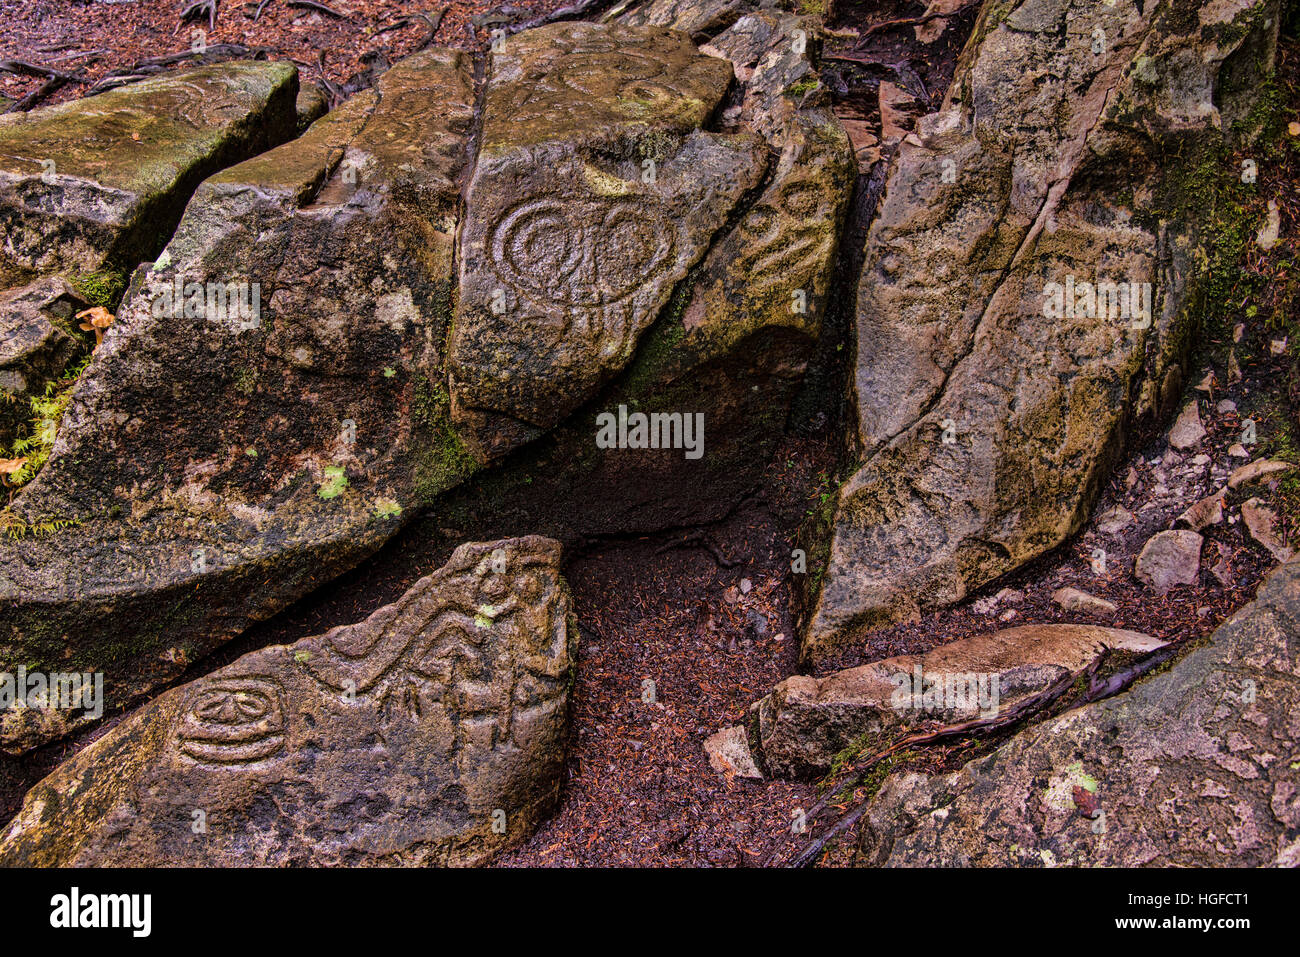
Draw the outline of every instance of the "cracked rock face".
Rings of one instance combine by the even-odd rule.
[[[474,168],[465,170],[474,100],[469,59],[433,49],[396,64],[378,83],[313,124],[301,138],[206,180],[159,260],[136,271],[118,318],[77,386],[50,462],[4,517],[24,528],[59,519],[79,522],[52,535],[0,541],[0,661],[53,672],[104,672],[107,707],[119,707],[181,672],[209,651],[363,560],[419,513],[480,540],[541,532],[559,537],[646,531],[719,517],[753,484],[782,428],[823,324],[831,267],[854,175],[851,148],[833,116],[809,93],[813,22],[763,13],[706,57],[681,34],[650,26],[567,24],[516,35],[496,55],[485,85],[483,131]],[[651,413],[704,416],[708,437],[697,461],[678,445],[598,449],[596,414],[622,406]],[[4,716],[0,745],[17,752],[66,733],[84,719],[66,711],[30,709]],[[704,130],[736,73],[746,76],[737,131]],[[505,313],[492,311],[495,290],[505,290]],[[532,438],[507,463],[494,460]]]
[[[1018,627],[942,645],[924,654],[900,656],[841,671],[819,678],[797,675],[785,680],[750,709],[756,719],[757,740],[766,769],[778,776],[822,774],[831,767],[836,756],[850,746],[868,751],[884,746],[905,733],[980,719],[993,720],[1017,704],[1067,679],[1075,678],[1113,652],[1141,658],[1165,646],[1164,642],[1136,632],[1090,625],[1045,624]]]
[[[29,415],[28,403],[31,398],[43,394],[45,384],[55,380],[88,349],[88,334],[78,329],[75,314],[90,305],[68,282],[58,277],[45,277],[15,289],[0,291],[0,393],[0,445],[8,445],[16,435],[20,425]]]
[[[762,13],[743,18],[707,48],[728,60],[744,85],[740,128],[762,134],[770,157],[765,178],[645,334],[628,368],[579,413],[510,460],[509,467],[482,473],[446,506],[485,538],[533,530],[564,538],[655,530],[716,519],[760,479],[755,464],[765,460],[780,433],[821,331],[837,244],[853,182],[853,158],[847,138],[828,108],[804,103],[817,31],[813,20]],[[707,440],[702,460],[685,460],[680,449],[618,449],[593,455],[598,413],[624,406],[649,413],[690,411],[703,415]]]
[[[535,537],[459,547],[446,565],[364,620],[290,645],[259,649],[196,681],[172,689],[135,713],[34,787],[0,843],[0,864],[7,866],[282,866],[476,864],[525,838],[553,809],[559,795],[576,640],[557,542]]]
[[[950,775],[897,774],[886,781],[869,809],[859,860],[863,865],[990,866],[1044,865],[1111,866],[1300,866],[1300,773],[1295,756],[1300,745],[1300,565],[1288,564],[1270,574],[1254,600],[1215,632],[1209,644],[1116,698],[1093,704],[1025,730],[997,751]],[[1076,786],[1095,794],[1098,813],[1085,817],[1072,798]]]
[[[1136,6],[1039,0],[986,6],[941,111],[924,118],[903,145],[869,236],[859,289],[855,388],[861,465],[840,491],[825,579],[805,636],[803,658],[811,662],[873,630],[953,602],[1063,542],[1080,527],[1135,416],[1166,413],[1179,385],[1178,363],[1189,337],[1197,274],[1193,265],[1195,201],[1183,194],[1175,155],[1195,156],[1239,119],[1276,40],[1277,10],[1268,0],[1208,7],[1180,0]]]
[[[293,135],[297,70],[289,63],[225,63],[144,81],[59,106],[0,116],[0,444],[9,444],[27,415],[27,401],[89,351],[89,339],[75,329],[67,304],[85,308],[84,293],[67,289],[65,279],[95,278],[111,287],[142,259],[154,257],[173,230],[191,194],[204,177],[282,142]]]
[[[439,365],[451,276],[457,188],[473,98],[469,60],[461,54],[430,50],[385,73],[377,91],[358,96],[294,141],[206,180],[159,260],[137,271],[117,319],[78,385],[47,467],[11,506],[18,520],[32,525],[55,518],[81,523],[56,535],[0,542],[0,660],[50,671],[103,672],[110,708],[175,675],[208,651],[360,560],[398,531],[418,498],[458,481],[465,458],[447,454],[445,407],[428,376]],[[3,715],[3,745],[19,749],[66,731],[76,713],[28,709]]]
[[[643,333],[665,306],[674,288],[707,250],[714,233],[743,195],[758,183],[766,160],[755,137],[724,137],[699,131],[730,85],[732,72],[726,60],[704,56],[682,35],[661,29],[558,24],[514,35],[494,53],[484,108],[482,141],[466,200],[466,223],[462,234],[458,302],[449,351],[454,422],[482,462],[497,458],[557,424],[629,362]]]

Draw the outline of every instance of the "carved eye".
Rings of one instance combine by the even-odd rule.
[[[544,198],[524,201],[507,214],[493,232],[491,247],[495,269],[509,284],[535,297],[566,305],[588,306],[617,301],[651,280],[668,265],[676,243],[676,232],[652,202],[639,199],[572,199]]]
[[[235,689],[215,688],[203,694],[193,707],[194,714],[206,722],[229,725],[241,724],[254,721],[268,714],[271,709],[271,702],[266,694],[255,691]]]
[[[789,214],[799,217],[810,217],[817,213],[822,201],[822,191],[812,183],[805,182],[792,184],[784,191],[783,198],[784,206]]]

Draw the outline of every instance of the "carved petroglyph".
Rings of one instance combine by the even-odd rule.
[[[417,722],[441,713],[455,715],[459,741],[469,734],[489,748],[503,747],[512,740],[517,711],[535,712],[559,698],[566,639],[563,594],[555,587],[549,554],[524,552],[502,544],[457,573],[432,576],[418,584],[401,600],[362,625],[343,626],[294,646],[292,661],[309,675],[321,694],[375,709],[384,725],[403,719]],[[200,680],[190,692],[174,731],[177,751],[200,764],[241,768],[285,751],[286,738],[302,730],[286,727],[283,680],[263,673]]]
[[[283,749],[285,741],[285,726],[282,685],[268,676],[249,676],[201,681],[189,699],[177,728],[177,747],[184,754],[201,763],[235,766],[255,762],[272,756]]]
[[[576,639],[556,541],[532,537],[460,546],[445,565],[363,621],[288,645],[259,648],[205,678],[166,692],[130,715],[36,786],[0,844],[0,864],[254,865],[476,863],[527,835],[558,801]],[[205,810],[207,829],[201,835],[189,829],[195,807]],[[506,831],[492,828],[497,809],[509,814]]]
[[[821,180],[795,179],[781,184],[764,195],[736,228],[742,240],[739,256],[733,268],[737,274],[751,278],[746,290],[755,297],[778,288],[787,296],[792,289],[808,280],[820,278],[833,251],[837,233],[824,227],[827,222],[836,222],[842,211],[842,192],[833,189]]]
[[[557,25],[549,30],[549,45],[518,64],[506,48],[493,59],[498,76],[511,82],[494,84],[488,89],[487,114],[516,128],[533,124],[552,126],[568,122],[578,127],[602,119],[607,112],[643,122],[697,125],[701,119],[695,89],[699,72],[678,69],[694,52],[685,38],[662,31],[577,23]],[[490,131],[484,143],[494,142]]]
[[[508,210],[491,231],[490,248],[492,267],[497,277],[518,299],[503,305],[513,310],[519,328],[535,331],[541,343],[551,346],[571,335],[587,342],[592,352],[601,355],[617,354],[631,347],[629,341],[645,308],[638,294],[658,287],[664,274],[675,266],[679,241],[675,227],[665,220],[653,198],[595,199],[581,196],[551,197],[525,200]]]
[[[466,224],[461,236],[460,291],[448,349],[453,421],[479,461],[491,461],[560,422],[630,361],[639,337],[658,318],[674,287],[700,259],[736,204],[760,179],[768,156],[756,136],[719,136],[699,130],[725,94],[733,73],[728,62],[700,54],[683,35],[657,28],[571,24],[517,34],[495,51],[486,99],[482,146],[466,198]]]
[[[508,212],[492,232],[492,259],[499,276],[522,293],[570,306],[588,306],[614,302],[632,293],[639,286],[652,281],[666,268],[677,240],[670,225],[662,221],[652,201],[632,199],[606,200],[579,199],[576,207],[554,197],[522,201]]]
[[[298,644],[295,659],[319,684],[325,693],[375,701],[385,722],[404,717],[417,721],[441,710],[455,715],[463,733],[468,727],[489,735],[489,747],[499,746],[511,738],[517,709],[529,710],[553,702],[562,692],[556,663],[564,659],[566,610],[562,596],[548,577],[548,557],[502,546],[482,556],[472,567],[450,577],[416,586],[376,629],[340,628]],[[513,660],[505,668],[502,646],[513,649]]]

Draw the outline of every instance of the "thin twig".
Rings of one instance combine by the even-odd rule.
[[[921,25],[937,19],[950,19],[958,16],[974,4],[978,0],[970,0],[954,10],[940,12],[928,13],[919,17],[887,21],[869,26],[860,35],[864,37],[893,28],[900,27]]]
[[[83,78],[47,67],[41,66],[22,59],[0,60],[0,72],[6,72],[14,74],[48,78],[59,77],[68,82],[86,82]]]
[[[75,78],[67,78],[63,75],[50,77],[41,87],[11,105],[6,113],[27,112],[49,96],[56,92]]]
[[[288,6],[308,9],[323,13],[338,19],[346,20],[350,19],[349,15],[342,13],[314,0],[288,0]]]
[[[870,770],[887,757],[905,748],[934,743],[948,738],[990,731],[1015,723],[1046,706],[1069,690],[1080,675],[1071,672],[1040,692],[1025,698],[991,718],[981,718],[910,735],[850,766],[843,781],[828,787],[825,795],[804,815],[809,820],[828,806],[835,795],[859,786]],[[788,866],[801,867],[813,862],[833,836],[846,828],[845,818],[857,819],[862,813],[856,804],[853,809],[834,823],[830,829],[796,856]],[[762,866],[772,866],[780,848],[774,848],[764,859]],[[1101,664],[1103,656],[1082,673],[1091,676]],[[865,808],[866,800],[860,803]]]
[[[568,4],[557,9],[548,14],[525,22],[510,28],[510,33],[515,33],[552,23],[570,20],[581,19],[598,14],[615,4],[616,0],[578,0],[578,2]]]

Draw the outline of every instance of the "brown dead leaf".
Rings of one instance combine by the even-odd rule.
[[[1100,800],[1097,794],[1077,784],[1073,789],[1073,799],[1075,805],[1083,816],[1090,818],[1095,818],[1100,808]]]
[[[12,475],[21,469],[27,461],[27,457],[20,457],[9,459],[0,459],[0,474],[7,476]]]
[[[103,340],[103,331],[111,325],[115,318],[104,306],[94,306],[76,314],[76,318],[84,321],[80,324],[79,328],[85,331],[93,331],[96,336],[96,345],[101,344]]]

